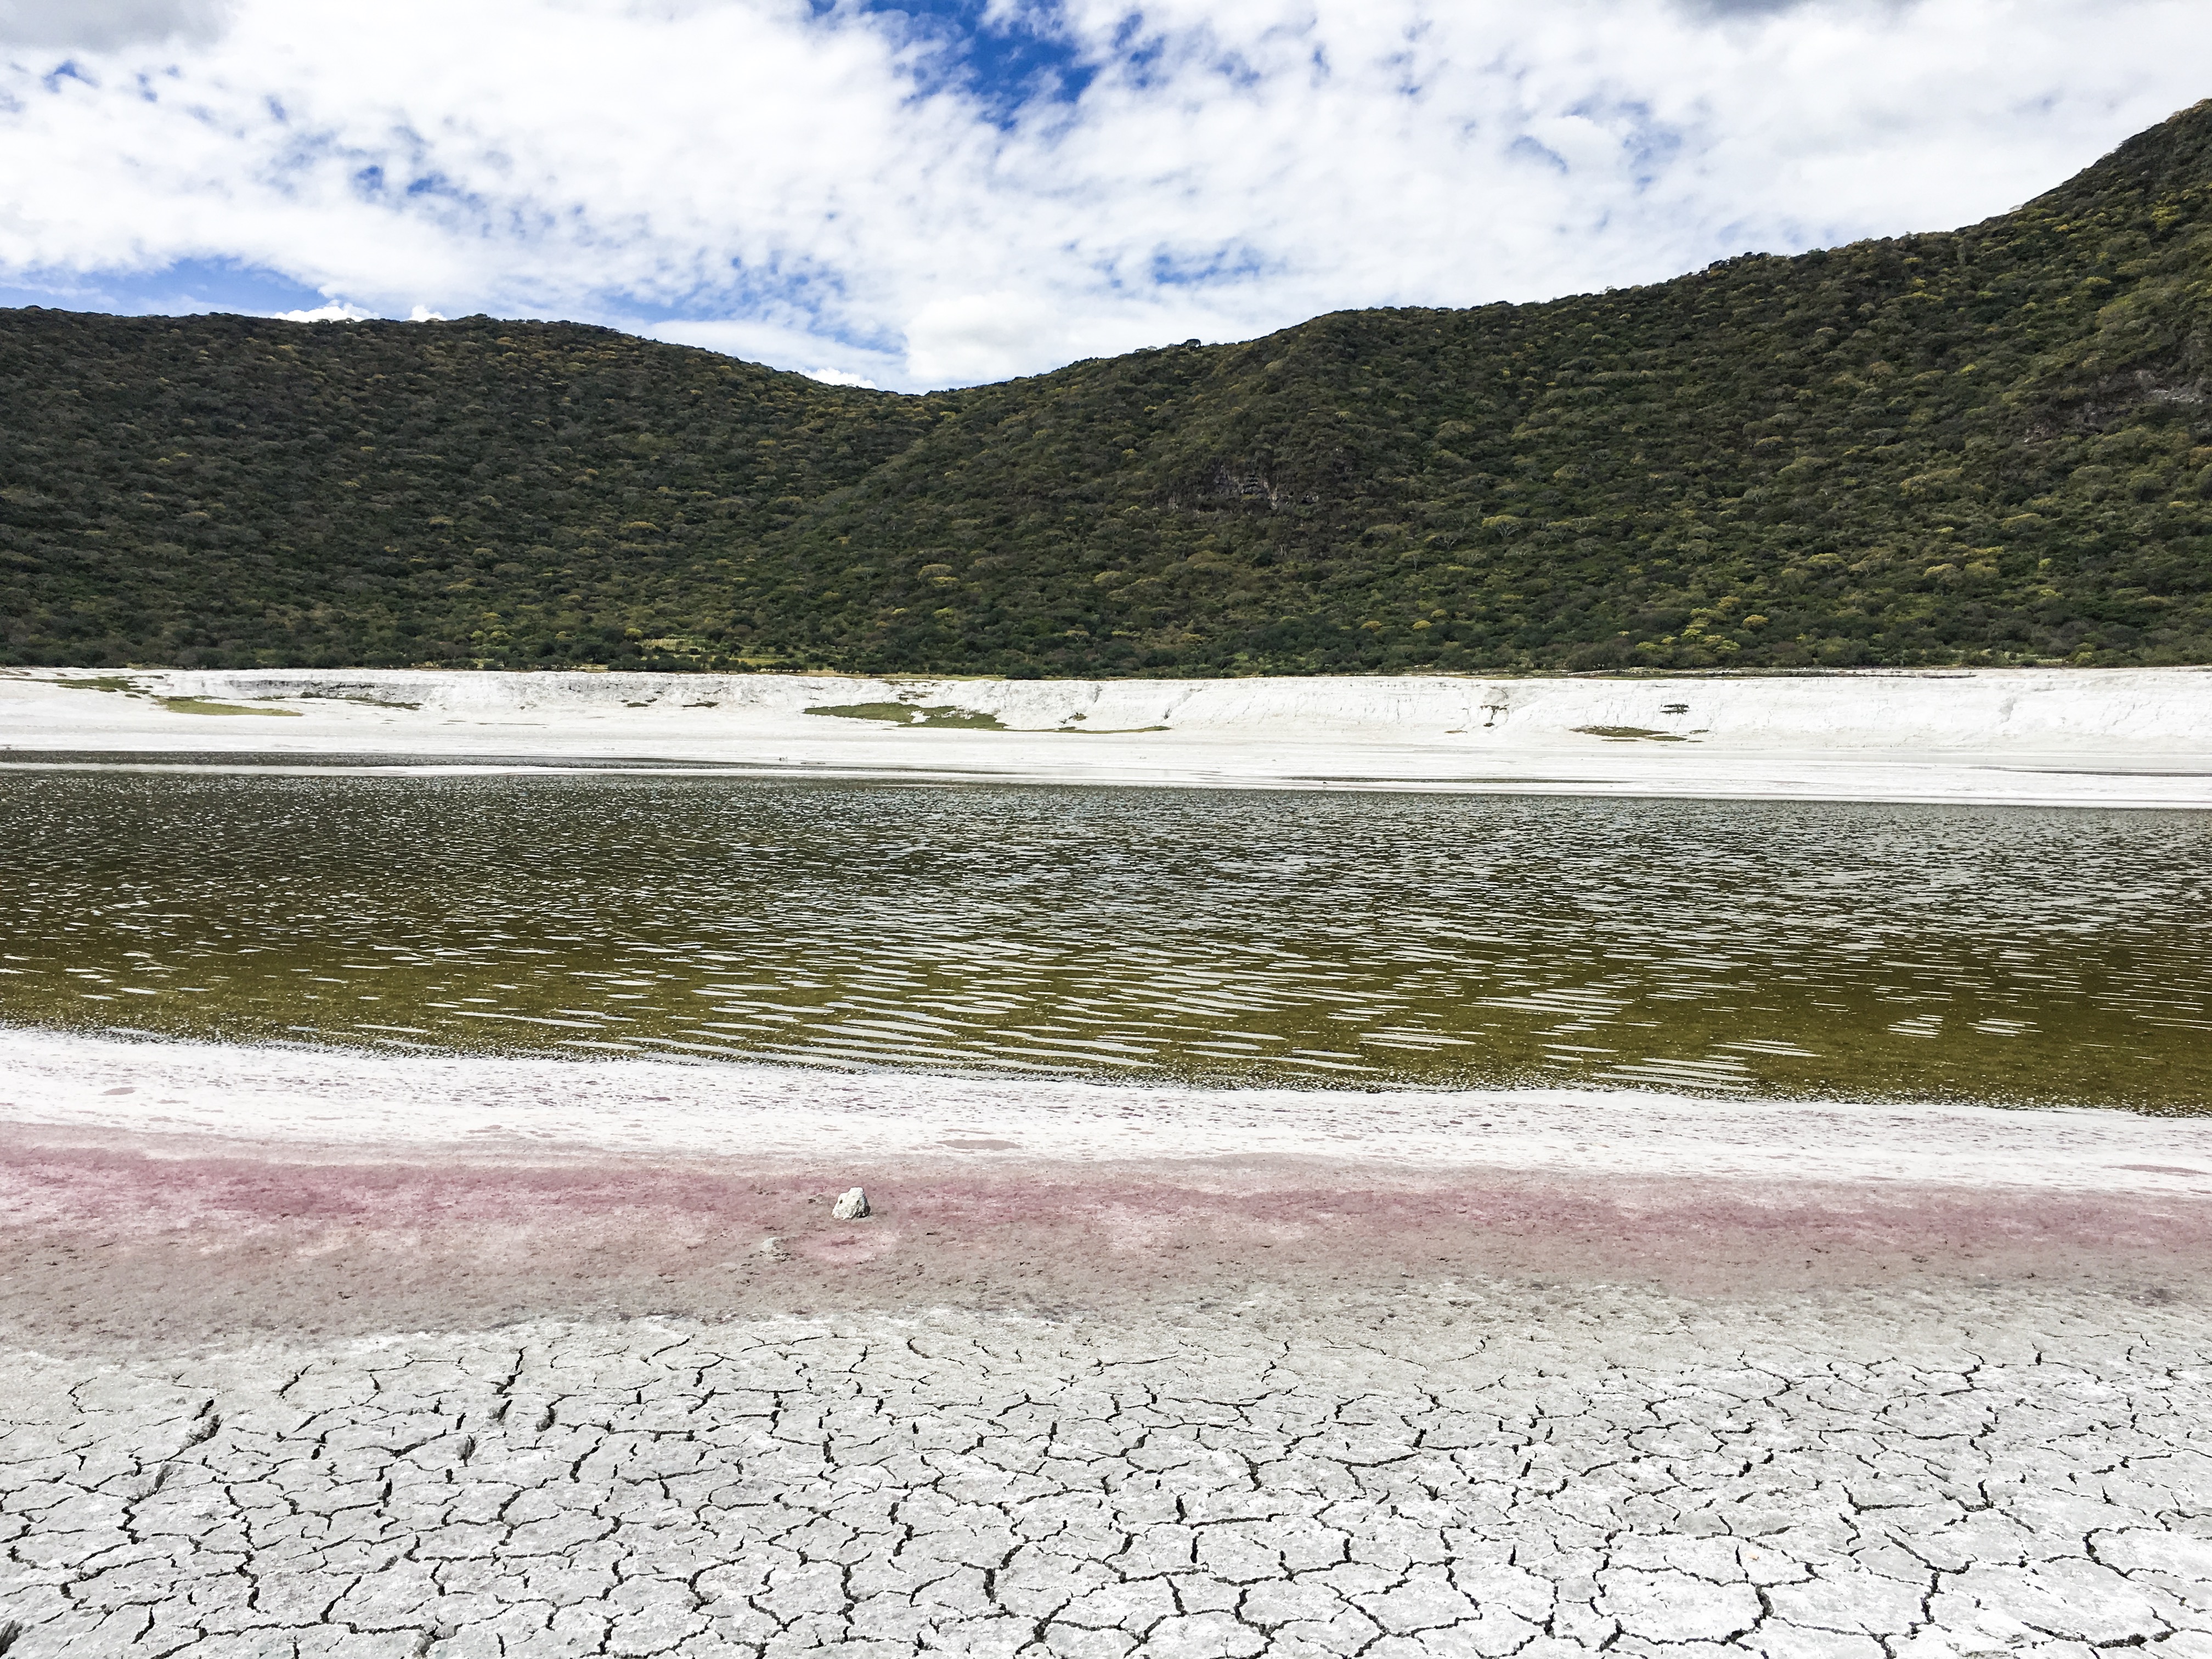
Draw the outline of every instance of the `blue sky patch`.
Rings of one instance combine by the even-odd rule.
[[[1082,58],[1071,34],[1057,27],[1057,15],[1049,8],[1030,8],[1011,18],[991,18],[981,0],[862,0],[861,11],[902,25],[911,37],[928,43],[921,92],[959,91],[974,99],[1000,129],[1011,128],[1031,104],[1071,104],[1081,96],[1101,67]],[[817,13],[830,9],[817,0]]]
[[[186,258],[151,271],[53,275],[48,284],[35,283],[0,285],[0,304],[110,312],[124,314],[181,314],[216,312],[261,314],[283,311],[315,309],[331,302],[325,295],[276,272],[230,260]]]

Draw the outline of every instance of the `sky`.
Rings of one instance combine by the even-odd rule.
[[[1333,309],[1534,300],[1661,279],[1722,258],[1972,222],[2050,189],[2127,137],[2212,93],[2212,4],[2206,0],[0,0],[0,303],[138,313],[219,310],[292,317],[538,316],[596,322],[839,380],[909,391],[999,379],[1156,343],[1249,338]]]

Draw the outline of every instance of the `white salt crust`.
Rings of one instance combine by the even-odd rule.
[[[11,1659],[85,1655],[447,1659],[957,1653],[1030,1659],[1628,1655],[1639,1659],[2078,1659],[2136,1645],[2178,1659],[2212,1656],[2212,1325],[2194,1261],[2152,1255],[2113,1277],[1950,1274],[1712,1298],[1566,1274],[1454,1280],[1435,1267],[1359,1285],[1223,1283],[1207,1297],[1047,1316],[919,1304],[815,1316],[537,1318],[498,1327],[200,1346],[74,1340],[67,1355],[0,1344],[0,1649]],[[1406,1168],[1697,1176],[1783,1194],[1808,1181],[2010,1190],[2163,1207],[2212,1188],[2212,1124],[2112,1113],[1717,1101],[1596,1093],[1377,1094],[1179,1091],[595,1060],[356,1054],[0,1031],[0,1119],[40,1133],[141,1131],[150,1163],[246,1141],[345,1156],[668,1152],[746,1160],[963,1157],[981,1173],[1307,1159],[1347,1182]],[[101,1241],[57,1234],[94,1292]],[[185,1249],[213,1274],[230,1251],[204,1224]],[[111,1276],[148,1245],[114,1215]],[[394,1249],[389,1269],[420,1284],[433,1269]]]
[[[1705,1307],[1604,1287],[1429,1293],[1341,1309],[1197,1306],[1114,1326],[945,1310],[901,1316],[537,1325],[98,1364],[0,1352],[0,1627],[9,1659],[152,1655],[419,1659],[960,1654],[1021,1659],[1402,1659],[1623,1655],[1642,1659],[2084,1659],[2119,1648],[2194,1659],[2212,1652],[2212,1388],[2202,1310],[2001,1295]]]
[[[837,1073],[748,1064],[372,1054],[302,1047],[231,1046],[0,1029],[0,1122],[355,1147],[575,1148],[622,1153],[732,1156],[814,1164],[959,1152],[981,1164],[1311,1158],[1337,1165],[1705,1178],[1776,1183],[1877,1183],[2022,1188],[2080,1194],[2212,1196],[2212,1119],[2151,1117],[2116,1110],[1698,1098],[1650,1092],[1560,1090],[1385,1091],[1207,1089]]]
[[[2212,669],[1876,671],[1792,677],[1492,679],[1449,676],[1147,681],[872,680],[825,676],[359,672],[0,670],[0,765],[25,765],[58,753],[337,758],[411,767],[657,763],[737,769],[767,775],[1256,787],[1387,788],[1494,793],[2177,807],[2212,807]],[[990,714],[1007,730],[906,728],[806,711],[878,702]],[[262,710],[258,715],[210,713],[210,703]]]

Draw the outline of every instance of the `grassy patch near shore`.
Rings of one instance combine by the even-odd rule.
[[[70,678],[57,678],[48,683],[66,689],[78,689],[134,695],[140,695],[141,688],[132,678],[118,675],[103,675],[93,677]]]
[[[996,731],[1008,730],[994,714],[948,705],[923,706],[891,702],[875,702],[851,705],[809,707],[805,712],[812,715],[878,721],[899,726]]]
[[[190,696],[161,696],[158,700],[166,709],[180,714],[211,715],[253,715],[299,717],[299,711],[278,708],[258,708],[220,702]]]
[[[1675,733],[1626,726],[1585,726],[1573,728],[1577,732],[1614,741],[1644,740],[1663,742],[1683,742],[1691,740],[1687,734]]]
[[[291,694],[298,700],[347,701],[378,708],[395,708],[410,711],[418,710],[422,706],[419,701],[404,701],[365,692],[343,692],[305,691]]]

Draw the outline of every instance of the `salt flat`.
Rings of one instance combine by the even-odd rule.
[[[1779,1659],[2212,1652],[2212,1383],[2199,1312],[1991,1291],[1948,1310],[1882,1300],[1697,1306],[1620,1289],[1483,1290],[1335,1305],[1254,1297],[1112,1323],[988,1313],[543,1324],[82,1365],[27,1354],[0,1361],[10,1423],[0,1437],[0,1593],[16,1659],[64,1655],[1769,1655]]]
[[[1827,799],[2172,806],[2212,806],[2212,670],[1871,671],[1784,677],[1473,678],[1443,676],[1133,681],[872,680],[831,677],[347,671],[0,671],[0,764],[76,753],[204,764],[245,756],[359,763],[500,766],[649,762],[792,775]]]
[[[0,1619],[10,1654],[1178,1654],[2088,1655],[2119,1645],[2212,1654],[2212,1122],[2132,1115],[1540,1091],[1479,1094],[1198,1091],[793,1073],[766,1067],[345,1054],[11,1032],[0,1105]],[[828,1200],[858,1182],[871,1217],[839,1222]]]

